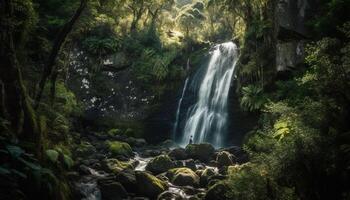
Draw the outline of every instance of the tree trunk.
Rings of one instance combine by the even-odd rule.
[[[0,78],[3,83],[4,102],[8,119],[11,123],[12,131],[20,137],[33,142],[36,147],[40,148],[40,132],[39,134],[35,113],[29,101],[23,82],[21,73],[17,59],[14,43],[13,34],[13,12],[13,2],[10,0],[0,0],[0,20],[1,18],[0,27],[1,32],[0,37]]]
[[[53,107],[55,99],[56,95],[56,86],[57,78],[59,73],[56,69],[55,72],[52,74],[51,79],[50,97],[50,103]]]
[[[64,43],[66,38],[71,31],[74,25],[81,15],[87,4],[87,0],[81,0],[80,5],[71,19],[64,26],[56,38],[47,63],[43,71],[40,82],[39,81],[39,86],[37,94],[35,98],[35,109],[37,109],[40,103],[47,79],[49,78],[54,70],[57,57],[63,44]]]
[[[136,31],[137,29],[137,27],[138,23],[142,16],[144,11],[144,2],[142,1],[139,9],[132,7],[134,9],[133,13],[134,17],[133,15],[133,20],[131,24],[130,31],[132,33]]]

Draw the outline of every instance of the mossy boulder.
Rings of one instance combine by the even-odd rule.
[[[104,170],[111,173],[118,173],[126,169],[128,169],[133,170],[134,168],[133,164],[129,162],[121,161],[120,161],[117,159],[105,159],[103,163],[103,170]]]
[[[81,142],[76,149],[75,154],[80,157],[88,157],[96,153],[96,148],[88,142]]]
[[[226,151],[222,151],[218,153],[216,157],[216,161],[219,167],[228,166],[233,165],[234,164],[234,160],[235,160],[233,155],[230,153]]]
[[[136,174],[137,188],[138,194],[146,196],[153,199],[156,199],[157,196],[163,192],[168,188],[168,186],[165,182],[150,174],[146,172],[137,171]]]
[[[167,171],[170,169],[175,167],[174,163],[173,162],[169,156],[165,155],[160,155],[154,158],[147,164],[146,169],[147,170],[155,174],[159,174]]]
[[[210,159],[213,155],[215,150],[213,146],[211,144],[207,143],[202,143],[200,144],[190,144],[186,146],[185,150],[189,158],[198,159],[204,162],[206,162],[210,160]]]
[[[229,200],[229,199],[226,194],[229,189],[229,187],[226,182],[222,181],[221,181],[210,187],[204,198],[204,200]]]
[[[182,167],[184,168],[178,168],[172,169],[167,172],[167,175],[173,184],[180,186],[195,186],[199,185],[199,181],[200,179],[198,175],[192,170],[188,168]]]
[[[114,128],[112,129],[111,129],[107,132],[109,136],[123,135],[123,131],[120,129]]]
[[[131,157],[133,154],[132,149],[128,143],[117,141],[107,141],[106,143],[108,146],[109,151],[112,155],[113,156],[118,156]]]

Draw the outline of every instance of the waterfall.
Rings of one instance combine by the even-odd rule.
[[[175,122],[173,129],[173,138],[175,138],[178,127],[179,121],[180,112],[183,99],[186,91],[189,78],[186,78],[184,86],[182,92],[181,98],[179,100],[176,113]]]
[[[199,88],[196,92],[197,100],[194,105],[188,108],[181,140],[179,144],[184,145],[188,144],[190,136],[193,136],[193,142],[196,143],[208,142],[217,147],[223,146],[225,140],[227,119],[228,114],[227,109],[228,96],[232,77],[233,75],[234,69],[238,59],[238,53],[237,46],[232,42],[228,42],[222,44],[216,45],[211,53],[210,60],[207,66],[204,76],[199,80],[193,80],[194,84],[198,84]]]

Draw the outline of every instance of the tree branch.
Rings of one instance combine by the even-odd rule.
[[[66,38],[71,31],[74,25],[81,15],[87,4],[87,0],[81,0],[80,5],[70,20],[65,24],[55,40],[47,63],[45,67],[44,68],[41,79],[39,83],[39,87],[38,92],[35,99],[35,109],[37,109],[40,103],[42,96],[43,91],[48,78],[49,78],[53,71],[55,66],[58,55],[62,46],[65,41]]]

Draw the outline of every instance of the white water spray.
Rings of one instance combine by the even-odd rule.
[[[189,78],[186,78],[182,93],[181,97],[178,103],[176,114],[175,125],[174,123],[173,132],[173,137],[174,139],[178,128],[178,127],[180,112],[182,103],[187,87]]]
[[[184,145],[188,144],[190,136],[193,136],[193,142],[196,143],[208,142],[217,147],[223,146],[226,134],[227,114],[227,104],[229,91],[232,77],[238,58],[238,50],[236,45],[232,42],[228,42],[222,44],[216,45],[214,49],[211,53],[211,57],[204,76],[200,83],[200,85],[197,96],[197,101],[193,106],[189,108],[185,126],[183,131],[183,135],[181,140],[181,144]]]

